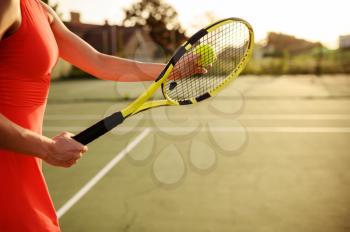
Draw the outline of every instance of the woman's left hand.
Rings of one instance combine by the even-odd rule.
[[[176,64],[170,76],[169,75],[169,79],[174,80],[178,80],[183,78],[190,77],[197,74],[206,74],[211,66],[212,65],[208,65],[208,67],[204,67],[200,65],[198,61],[200,57],[201,56],[196,54],[190,53],[188,53],[181,57],[179,61]]]

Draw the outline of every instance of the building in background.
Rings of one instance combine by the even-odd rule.
[[[88,43],[97,50],[103,53],[141,61],[164,61],[164,54],[161,47],[154,42],[148,32],[147,28],[143,27],[127,27],[115,25],[109,25],[107,20],[104,25],[98,25],[82,23],[80,20],[80,14],[76,12],[71,12],[71,20],[68,22],[64,22],[67,27],[70,30]]]
[[[349,49],[350,47],[350,35],[342,35],[344,36],[339,36],[339,49]]]
[[[110,25],[106,20],[104,25],[99,25],[83,23],[80,20],[80,13],[75,12],[71,12],[71,20],[63,23],[67,26],[67,28],[84,40],[97,50],[102,53],[145,62],[159,62],[164,63],[167,59],[163,48],[154,41],[150,35],[148,28],[139,26],[131,27],[127,27],[116,25]],[[60,58],[52,72],[52,78],[55,79],[62,77],[71,75],[72,65]],[[168,32],[174,34],[173,30]]]

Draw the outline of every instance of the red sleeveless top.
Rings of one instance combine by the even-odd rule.
[[[38,0],[20,0],[22,19],[19,29],[9,37],[3,38],[0,42],[0,113],[16,124],[40,134],[42,133],[42,124],[49,88],[51,70],[58,58],[58,48],[49,24],[48,16]],[[60,231],[56,214],[42,172],[40,159],[31,156],[0,150],[0,231],[33,231],[37,232],[46,231]]]

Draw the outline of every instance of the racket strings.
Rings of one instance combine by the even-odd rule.
[[[167,96],[173,100],[180,101],[187,100],[201,96],[204,94],[213,90],[225,82],[225,81],[241,62],[246,54],[248,43],[249,45],[249,31],[246,25],[240,22],[231,22],[209,33],[202,38],[195,44],[192,47],[177,63],[169,76],[165,85],[165,92]],[[198,59],[208,61],[213,59],[213,55],[211,49],[203,49],[199,54],[195,52],[198,46],[209,45],[215,52],[216,58],[212,64],[199,64]],[[207,73],[203,73],[203,68],[207,68]]]

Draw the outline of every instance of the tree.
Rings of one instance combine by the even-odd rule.
[[[125,10],[125,18],[123,21],[124,26],[130,27],[131,26],[142,26],[146,27],[149,31],[152,38],[156,43],[162,47],[167,55],[171,54],[186,38],[180,24],[177,19],[177,12],[173,7],[166,3],[161,0],[141,0],[135,3]]]
[[[287,52],[292,55],[295,55],[310,51],[315,48],[319,47],[321,45],[320,44],[297,38],[293,36],[280,33],[269,32],[267,39],[267,42],[265,48],[270,54],[268,55],[283,57],[283,53]]]

